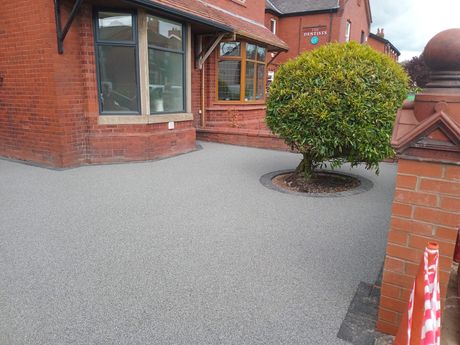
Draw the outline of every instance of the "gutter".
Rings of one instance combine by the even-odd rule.
[[[284,17],[288,17],[306,15],[322,14],[327,13],[331,13],[338,12],[339,8],[341,7],[337,7],[335,8],[326,9],[307,11],[298,12],[284,13],[280,13],[276,12],[271,9],[266,9],[265,12],[273,14],[281,18]]]

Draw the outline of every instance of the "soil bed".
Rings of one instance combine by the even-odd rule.
[[[280,188],[295,192],[308,193],[332,193],[341,192],[356,188],[361,184],[360,180],[354,177],[331,172],[317,172],[313,178],[307,181],[302,176],[292,172],[289,172],[276,176],[272,179],[272,183]]]

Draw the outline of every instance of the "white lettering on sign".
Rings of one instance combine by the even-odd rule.
[[[306,37],[310,37],[317,36],[315,37],[322,36],[327,36],[328,34],[328,30],[327,26],[319,25],[317,26],[304,27],[302,28],[303,36]]]
[[[304,36],[321,36],[326,35],[329,33],[326,31],[312,31],[310,32],[304,32]]]

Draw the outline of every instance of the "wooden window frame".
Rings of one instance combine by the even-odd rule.
[[[218,46],[216,50],[215,85],[215,104],[227,104],[256,105],[265,104],[266,100],[267,65],[266,60],[262,61],[257,60],[257,47],[262,47],[256,43],[240,40],[235,41],[233,40],[223,40],[221,43],[230,42],[240,42],[240,56],[226,56],[224,57],[220,56],[220,43]],[[240,100],[219,100],[219,61],[241,61],[240,82]],[[254,74],[254,99],[257,91],[257,65],[264,65],[264,85],[263,98],[259,100],[245,100],[246,82],[246,65],[247,61],[255,63]],[[246,44],[254,44],[256,47],[256,55],[255,59],[247,59],[246,48]],[[265,54],[267,54],[267,48],[265,47]]]

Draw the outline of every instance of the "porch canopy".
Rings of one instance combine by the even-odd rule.
[[[152,10],[160,11],[186,20],[203,26],[204,31],[225,34],[232,34],[248,38],[267,46],[267,51],[277,52],[288,51],[288,45],[263,25],[263,24],[242,16],[238,15],[202,0],[123,0],[123,2],[132,4]],[[75,0],[73,7],[65,23],[61,24],[61,11],[60,0],[54,0],[55,16],[57,28],[58,52],[63,54],[63,42],[74,19],[80,7],[84,0]]]

